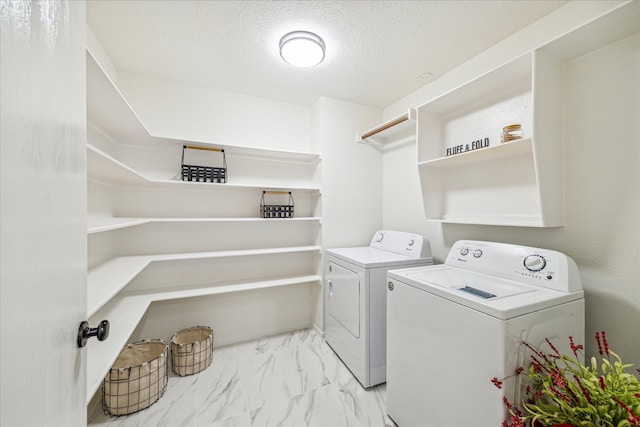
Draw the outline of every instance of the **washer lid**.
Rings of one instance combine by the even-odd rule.
[[[508,281],[488,275],[471,272],[465,270],[452,268],[426,270],[422,269],[412,272],[407,273],[407,277],[422,282],[426,282],[444,288],[458,290],[474,295],[485,300],[503,298],[528,292],[532,292],[536,290],[535,288],[518,283]]]
[[[432,264],[432,257],[416,258],[370,247],[353,247],[351,248],[345,248],[327,249],[326,254],[356,265],[363,268],[386,267],[400,267],[419,264]]]
[[[389,271],[387,276],[407,284],[500,319],[508,319],[564,303],[583,298],[583,291],[571,292],[561,292],[546,288],[528,285],[523,283],[486,274],[444,265],[436,265]]]

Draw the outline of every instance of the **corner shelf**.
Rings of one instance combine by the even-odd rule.
[[[382,151],[384,151],[416,141],[416,109],[410,108],[407,112],[383,123],[361,134],[356,134],[356,142],[368,144]]]
[[[109,340],[102,342],[90,341],[87,347],[87,403],[91,400],[120,351],[129,341],[152,303],[164,300],[163,310],[176,310],[170,301],[183,301],[198,297],[293,287],[274,298],[289,298],[300,291],[299,286],[319,285],[322,281],[318,271],[320,217],[314,216],[319,209],[320,186],[316,184],[320,155],[316,153],[278,150],[167,138],[150,134],[131,106],[94,58],[87,52],[87,95],[88,265],[87,284],[87,312],[91,324],[107,318],[111,324]],[[229,179],[225,184],[185,182],[179,178],[182,145],[193,143],[203,146],[223,146],[231,172]],[[263,190],[284,190],[293,192],[298,216],[294,218],[259,218],[259,196]],[[291,327],[285,318],[273,321],[281,328]],[[210,313],[205,310],[196,314],[205,323]],[[234,298],[240,309],[249,303],[242,298]],[[297,310],[312,319],[311,307]],[[260,334],[262,326],[253,326],[251,333]],[[229,321],[237,326],[242,320],[231,316]],[[218,329],[224,331],[224,325],[217,323]],[[281,304],[279,299],[271,303]]]

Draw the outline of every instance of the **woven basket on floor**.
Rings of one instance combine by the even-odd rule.
[[[206,326],[197,326],[179,331],[171,338],[171,351],[173,371],[180,376],[192,375],[200,372],[210,366],[212,360],[213,340],[213,333],[211,328]]]
[[[163,340],[143,340],[128,345],[124,348],[103,380],[103,408],[106,413],[117,416],[130,414],[145,409],[157,401],[165,392],[168,379],[168,364],[167,360],[168,344]]]

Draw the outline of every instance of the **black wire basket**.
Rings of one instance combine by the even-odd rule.
[[[260,206],[260,216],[263,218],[294,218],[294,203],[291,191],[263,191]],[[267,204],[265,200],[265,195],[288,195],[288,201],[283,200],[284,204]]]
[[[168,345],[164,340],[154,339],[149,339],[128,344],[121,352],[102,382],[102,402],[104,412],[110,415],[120,416],[134,413],[147,408],[157,401],[165,392],[168,380]]]
[[[203,147],[188,145],[183,145],[181,165],[181,173],[182,181],[216,183],[227,183],[227,168],[226,157],[224,149],[207,147]],[[206,166],[200,166],[185,164],[185,150],[188,149],[206,151],[221,153],[222,167]]]
[[[196,326],[179,331],[171,338],[171,352],[173,372],[180,376],[192,375],[202,371],[209,367],[212,361],[213,341],[213,333],[212,328],[205,326]]]

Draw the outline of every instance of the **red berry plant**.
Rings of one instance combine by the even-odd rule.
[[[503,400],[511,417],[502,423],[502,427],[530,427],[553,426],[598,427],[640,427],[640,383],[635,375],[624,371],[634,365],[623,364],[621,358],[608,347],[605,332],[597,332],[595,336],[600,357],[591,357],[590,367],[580,362],[584,346],[575,344],[572,337],[569,338],[572,355],[561,354],[550,341],[546,340],[550,350],[547,354],[525,342],[522,343],[532,352],[530,365],[527,371],[520,366],[513,375],[527,375],[529,383],[524,391],[523,401],[519,405],[510,403],[506,396]],[[502,388],[502,380],[495,377],[490,381],[498,388]],[[636,369],[640,375],[640,368]]]

